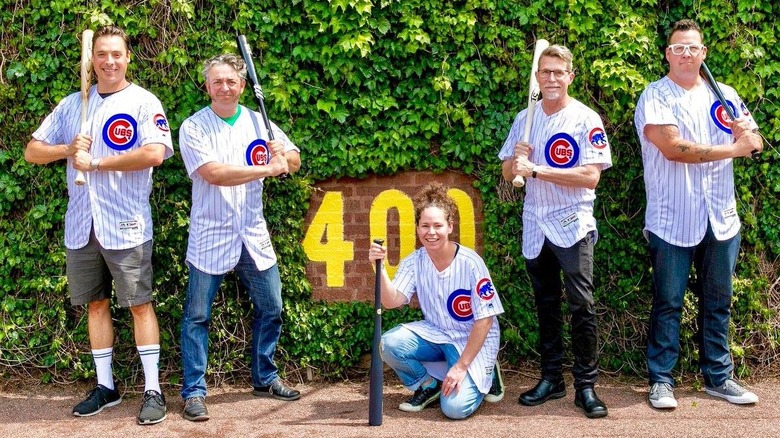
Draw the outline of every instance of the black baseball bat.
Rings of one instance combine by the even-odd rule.
[[[375,311],[374,326],[374,334],[372,348],[372,356],[370,374],[369,403],[369,426],[381,426],[383,418],[383,365],[380,353],[381,332],[382,328],[381,305],[381,278],[382,260],[376,260],[375,289],[375,300],[374,307]],[[383,239],[373,239],[374,243],[382,245],[384,241]]]
[[[702,62],[700,69],[701,75],[716,95],[717,98],[732,121],[736,121],[737,117],[734,111],[728,103],[719,86],[710,71],[705,62]],[[752,153],[752,159],[758,158],[758,151],[754,150]]]
[[[245,36],[243,35],[237,35],[237,44],[241,53],[247,69],[247,73],[252,86],[252,90],[258,105],[262,117],[269,136],[269,140],[274,140],[274,136],[268,116],[265,108],[264,99],[262,88],[258,79],[253,60],[250,47]]]

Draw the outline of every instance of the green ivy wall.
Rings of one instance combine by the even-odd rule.
[[[570,92],[603,115],[616,164],[602,176],[596,206],[601,238],[596,253],[596,277],[602,347],[601,366],[606,370],[644,376],[644,356],[651,278],[642,234],[644,198],[640,149],[633,126],[634,105],[645,85],[665,74],[663,29],[679,18],[696,18],[704,29],[710,67],[716,77],[738,89],[770,142],[780,145],[778,18],[780,7],[777,1],[529,0],[312,0],[242,1],[141,0],[129,2],[60,0],[0,0],[0,371],[0,376],[31,375],[46,381],[69,381],[92,376],[84,310],[69,307],[64,272],[63,219],[67,201],[63,163],[36,167],[22,160],[24,147],[34,129],[61,98],[78,89],[79,36],[82,29],[112,22],[126,29],[133,43],[129,77],[161,97],[175,135],[183,119],[208,103],[199,76],[200,62],[216,53],[235,51],[234,34],[245,33],[254,51],[271,116],[303,150],[303,171],[288,180],[268,183],[267,215],[282,262],[286,321],[278,358],[289,375],[309,367],[321,376],[337,378],[348,374],[370,348],[373,309],[365,303],[325,304],[311,300],[301,243],[309,195],[317,181],[342,176],[390,175],[408,170],[456,170],[473,175],[484,204],[484,255],[504,300],[502,361],[507,365],[535,359],[536,326],[531,293],[520,254],[521,201],[501,180],[496,154],[517,111],[525,106],[527,79],[535,37],[566,45],[574,52],[577,75]],[[737,271],[731,343],[740,375],[762,371],[777,354],[780,240],[780,173],[776,148],[770,148],[757,160],[740,159],[735,166],[739,209],[744,222],[742,250]],[[170,384],[179,380],[178,327],[186,282],[185,256],[191,186],[178,154],[157,170],[152,198],[155,221],[155,285],[163,344],[162,368]],[[215,382],[247,374],[248,307],[234,278],[228,277],[216,307],[212,335],[211,377]],[[116,311],[118,374],[126,385],[137,385],[139,370],[127,311]],[[680,373],[696,370],[694,335],[695,297],[688,295]],[[417,315],[414,310],[385,312],[386,327]]]

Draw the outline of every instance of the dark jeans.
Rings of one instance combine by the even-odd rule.
[[[697,274],[694,292],[698,297],[698,331],[696,335],[699,351],[699,363],[705,385],[710,387],[722,385],[731,376],[733,369],[728,342],[731,299],[733,294],[732,279],[740,244],[740,235],[724,241],[716,240],[709,226],[705,238],[695,247],[679,247],[670,244],[649,232],[649,245],[653,274],[654,288],[647,356],[650,385],[659,382],[675,385],[672,371],[677,362],[680,350],[679,333],[684,294],[687,287],[692,264]]]
[[[571,316],[571,335],[574,360],[573,374],[575,390],[595,385],[598,375],[597,350],[597,330],[593,291],[593,263],[594,233],[590,233],[570,248],[562,248],[554,245],[546,238],[541,253],[536,259],[526,260],[526,266],[532,282],[537,310],[539,329],[542,378],[551,381],[560,381],[563,377],[562,366],[564,357],[562,334],[563,329],[562,298],[564,290]]]

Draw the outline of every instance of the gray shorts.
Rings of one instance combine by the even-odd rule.
[[[101,246],[92,231],[88,244],[84,247],[76,250],[66,249],[66,270],[72,306],[76,306],[103,299],[110,299],[113,281],[119,306],[128,307],[144,304],[152,300],[152,266],[151,261],[153,240],[148,241],[137,247],[121,250],[108,250]]]

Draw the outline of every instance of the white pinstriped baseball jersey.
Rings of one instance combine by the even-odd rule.
[[[651,232],[670,244],[685,247],[695,246],[703,239],[709,222],[717,239],[724,240],[733,237],[739,232],[740,226],[735,197],[732,159],[690,164],[670,161],[666,159],[657,147],[644,136],[645,125],[676,125],[683,139],[706,145],[719,145],[733,142],[728,120],[715,94],[704,83],[690,90],[686,90],[676,84],[667,76],[649,85],[642,94],[636,107],[635,124],[642,148],[642,154],[647,202],[644,232]],[[733,103],[734,113],[753,118],[733,88],[720,84],[721,88],[728,102]]]
[[[424,320],[402,324],[407,328],[429,342],[454,345],[459,353],[463,352],[475,320],[489,317],[493,319],[493,324],[481,349],[468,368],[468,372],[482,393],[487,393],[492,383],[492,374],[499,348],[500,332],[497,316],[505,311],[482,258],[472,249],[459,245],[451,265],[443,271],[438,271],[429,257],[425,248],[419,248],[401,261],[393,281],[395,288],[406,297],[408,303],[416,292],[424,316]],[[441,380],[442,376],[434,376]]]
[[[260,114],[239,105],[239,117],[232,126],[217,116],[209,106],[202,109],[184,121],[180,129],[179,143],[182,156],[193,186],[187,261],[203,272],[214,275],[223,274],[234,268],[240,258],[242,243],[246,247],[259,270],[267,270],[277,261],[263,214],[263,178],[238,186],[219,186],[208,183],[197,171],[203,164],[214,162],[243,166],[264,162],[268,154],[265,142],[268,136]],[[284,141],[286,151],[300,151],[277,126],[272,124],[275,138]]]
[[[87,245],[93,225],[97,239],[104,248],[115,250],[133,248],[153,238],[150,198],[153,168],[136,171],[104,171],[84,172],[87,182],[86,186],[76,186],[74,181],[76,174],[69,159],[67,169],[67,180],[69,199],[65,220],[65,246],[70,249],[78,249]],[[138,85],[131,84],[126,88],[103,98],[98,94],[95,85],[90,90],[86,133],[92,137],[90,152],[93,157],[99,158],[127,153],[148,144],[159,143],[165,145],[165,159],[174,154],[168,123],[161,103],[155,96]],[[81,92],[76,92],[64,98],[33,134],[33,138],[52,145],[70,143],[79,132],[81,108]]]
[[[592,110],[573,98],[563,109],[549,116],[542,110],[541,101],[536,104],[529,142],[533,147],[529,160],[539,166],[566,168],[591,164],[599,165],[602,171],[612,166],[610,148],[601,118]],[[539,256],[546,236],[556,246],[568,248],[586,236],[588,232],[596,230],[596,221],[593,215],[593,204],[596,196],[594,189],[567,187],[538,179],[527,178],[523,212],[522,252],[525,259],[533,259]],[[522,110],[516,117],[498,156],[502,161],[513,158],[515,144],[522,139],[527,110]]]

